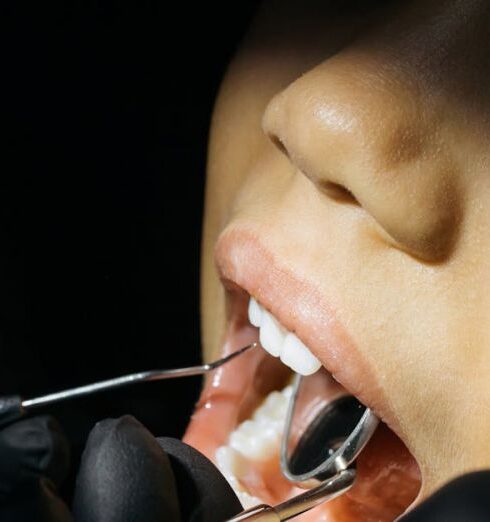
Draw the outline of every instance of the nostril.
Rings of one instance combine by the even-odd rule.
[[[270,134],[269,137],[272,142],[280,151],[282,153],[287,157],[289,158],[289,154],[287,149],[284,143],[278,136],[274,134]]]
[[[285,94],[285,90],[272,97],[265,109],[263,114],[261,123],[263,132],[277,148],[282,153],[289,159],[290,155],[287,144],[289,142],[287,133],[293,123],[290,118],[290,112],[288,98]]]
[[[291,87],[276,95],[269,101],[262,118],[262,130],[276,148],[305,176],[311,180],[318,190],[336,202],[341,203],[362,206],[352,192],[344,184],[342,179],[340,183],[330,180],[332,179],[327,173],[321,173],[323,169],[316,164],[316,158],[323,155],[325,150],[331,147],[322,145],[332,140],[319,139],[315,129],[317,121],[316,116],[312,117],[311,111],[307,108],[303,111],[304,105],[301,101],[301,97],[292,94]],[[307,147],[314,143],[320,146],[319,151]],[[324,137],[322,131],[320,138]]]
[[[351,191],[341,184],[330,181],[327,181],[313,178],[304,172],[305,175],[312,180],[315,185],[326,195],[337,202],[361,206],[361,204]],[[276,133],[268,133],[268,136],[271,141],[279,150],[282,153],[289,159],[291,159],[288,149],[282,139]]]
[[[337,183],[328,181],[321,183],[321,188],[324,193],[334,200],[342,203],[346,203],[360,206],[359,202],[352,192],[342,185]]]

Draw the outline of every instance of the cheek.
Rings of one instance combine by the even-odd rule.
[[[472,317],[481,297],[474,294],[482,274],[469,275],[464,269],[471,254],[455,259],[448,265],[429,265],[381,242],[368,233],[370,223],[363,212],[353,212],[351,207],[331,207],[303,176],[281,170],[280,163],[269,162],[267,166],[268,180],[256,173],[241,196],[242,204],[234,222],[244,222],[259,227],[269,246],[285,264],[306,280],[313,283],[338,312],[339,318],[349,331],[365,357],[374,368],[396,416],[398,424],[395,428],[409,444],[409,449],[428,463],[435,449],[453,461],[452,446],[447,443],[447,428],[462,417],[455,410],[455,396],[462,402],[467,398],[467,383],[473,370],[467,350],[480,350],[475,338],[481,328]],[[270,190],[272,181],[276,180],[274,191]],[[462,306],[473,299],[473,306]]]
[[[489,392],[488,384],[479,377],[488,373],[488,335],[482,335],[483,324],[477,319],[483,303],[489,299],[477,296],[480,284],[466,273],[462,274],[455,267],[423,267],[393,250],[375,258],[372,271],[359,269],[352,279],[361,291],[350,291],[346,285],[346,314],[351,320],[351,331],[374,367],[394,413],[396,429],[420,464],[429,491],[441,477],[448,477],[488,461],[488,446],[486,442],[469,443],[469,438],[488,429],[486,417],[482,415]],[[477,409],[474,401],[477,396],[479,404]]]

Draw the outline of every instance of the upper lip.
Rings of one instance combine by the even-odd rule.
[[[254,297],[279,320],[281,324],[300,338],[320,360],[324,366],[345,388],[373,411],[396,432],[397,428],[394,414],[390,410],[383,391],[372,367],[362,354],[336,316],[335,310],[324,299],[317,288],[308,281],[297,277],[293,270],[282,265],[277,257],[268,249],[255,230],[242,226],[228,226],[221,234],[215,247],[215,261],[220,278],[225,288],[232,290],[237,285]]]

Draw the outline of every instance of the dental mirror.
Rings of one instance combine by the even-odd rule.
[[[379,422],[375,414],[342,388],[324,368],[312,375],[304,377],[296,373],[293,380],[293,389],[287,413],[285,429],[281,444],[281,471],[288,480],[304,488],[314,487],[350,466],[371,438]]]

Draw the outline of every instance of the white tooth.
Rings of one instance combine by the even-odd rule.
[[[255,412],[252,418],[261,423],[276,423],[278,428],[281,428],[284,423],[287,411],[289,400],[282,392],[274,391],[269,394],[264,402]]]
[[[220,446],[216,451],[215,457],[218,467],[225,476],[235,477],[236,473],[235,466],[236,468],[236,452],[231,447],[227,446]]]
[[[281,353],[282,346],[284,342],[287,332],[271,314],[264,309],[262,312],[262,318],[260,330],[260,343],[264,349],[277,358]]]
[[[287,385],[281,392],[281,394],[288,400],[288,404],[289,404],[289,400],[291,397],[293,389],[293,386],[291,385]]]
[[[299,339],[294,333],[288,333],[283,344],[280,356],[281,361],[296,372],[302,375],[309,375],[314,373],[321,367],[321,363]]]
[[[240,424],[230,435],[227,445],[218,448],[215,454],[216,464],[237,495],[242,504],[246,508],[263,503],[261,499],[251,495],[247,490],[246,483],[250,475],[250,469],[251,461],[267,462],[271,457],[277,460],[286,412],[285,404],[287,405],[292,392],[292,385],[287,385],[281,392],[274,391],[270,393],[252,415],[252,420],[247,420]]]
[[[222,446],[217,449],[215,456],[217,465],[221,472],[228,482],[238,497],[242,505],[245,509],[263,503],[260,499],[249,494],[245,489],[240,479],[247,471],[247,467],[243,460],[243,457],[232,448],[228,446]]]
[[[248,310],[248,314],[249,320],[251,324],[257,327],[261,327],[262,313],[263,311],[261,306],[257,302],[254,298],[251,297],[249,303]]]
[[[230,446],[221,446],[216,451],[215,456],[218,467],[227,478],[231,476],[231,480],[239,480],[247,471],[248,465],[242,455],[235,449]]]
[[[262,500],[244,491],[239,491],[237,492],[236,493],[238,498],[244,509],[248,509],[250,508],[264,503]]]
[[[266,459],[277,446],[280,434],[274,425],[266,426],[253,420],[247,420],[242,423],[235,431],[231,433],[229,440],[229,446],[248,459],[258,461]]]

